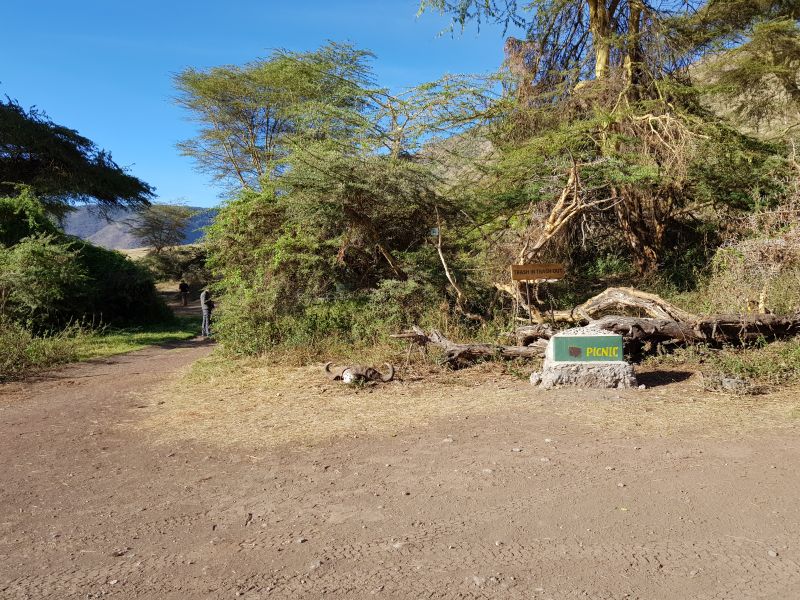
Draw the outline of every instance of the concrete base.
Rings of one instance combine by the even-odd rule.
[[[546,389],[550,389],[560,386],[571,386],[587,388],[612,389],[617,388],[634,388],[638,386],[633,367],[625,362],[579,363],[556,362],[545,360],[542,372],[532,374],[531,383]]]

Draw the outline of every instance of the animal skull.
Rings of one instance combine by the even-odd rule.
[[[325,366],[325,371],[329,378],[335,381],[342,381],[349,384],[359,382],[388,382],[393,379],[395,372],[394,366],[386,362],[387,372],[385,375],[373,367],[368,367],[361,365],[350,365],[331,369],[332,362],[328,362]]]

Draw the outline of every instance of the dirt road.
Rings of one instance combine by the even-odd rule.
[[[480,415],[453,415],[386,434],[337,439],[306,447],[287,445],[257,453],[203,442],[180,441],[134,425],[160,409],[155,392],[181,368],[208,352],[208,347],[190,344],[152,349],[98,363],[70,367],[38,382],[0,386],[0,599],[83,598],[506,598],[685,599],[800,598],[800,439],[795,428],[759,430],[747,435],[632,435],[586,427],[571,419],[518,405]],[[661,394],[683,394],[680,384],[671,384]],[[512,393],[527,394],[524,384],[516,383]]]

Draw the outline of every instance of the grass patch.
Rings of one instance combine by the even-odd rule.
[[[82,360],[131,352],[151,346],[164,344],[191,339],[199,334],[200,328],[200,321],[196,318],[184,317],[176,319],[176,323],[152,325],[132,328],[99,330],[80,338],[76,346],[77,360]]]
[[[199,319],[183,317],[172,323],[121,329],[107,328],[92,330],[75,324],[59,332],[36,336],[23,326],[10,321],[0,322],[0,382],[21,379],[62,364],[135,351],[151,346],[176,342],[190,339],[199,334],[200,324]]]
[[[792,340],[759,345],[745,348],[732,348],[714,349],[703,346],[697,346],[678,350],[671,354],[652,358],[646,363],[655,366],[692,366],[708,377],[721,376],[735,378],[760,387],[776,387],[796,384],[800,383],[800,337]]]

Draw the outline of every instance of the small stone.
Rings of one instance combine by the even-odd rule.
[[[550,462],[550,458],[545,457],[541,457],[543,458],[540,458],[540,462],[546,463]]]
[[[512,447],[512,452],[517,453],[523,452],[521,448],[515,448],[517,447],[513,448]]]
[[[502,541],[498,540],[496,541],[495,542],[495,546],[500,546],[504,543]]]
[[[617,483],[617,487],[619,488],[623,488],[627,486],[625,484],[620,482],[621,483]]]
[[[118,580],[116,579],[114,579],[107,582],[111,585],[116,585],[118,582]]]
[[[491,474],[493,471],[493,469],[488,468],[484,468],[483,470],[482,468],[482,473],[489,474]]]
[[[642,384],[641,383],[638,387],[639,390],[647,390],[646,385]]]
[[[301,537],[300,537],[295,540],[295,543],[300,544],[306,543],[308,541],[307,538]]]
[[[472,579],[475,586],[481,587],[485,584],[486,580],[486,578],[477,576],[473,576]]]
[[[448,438],[444,438],[442,441],[442,443],[452,443],[453,441],[453,439],[449,437]]]
[[[546,438],[544,439],[545,443],[551,443],[552,441],[552,439],[550,438]]]
[[[691,577],[697,576],[698,572],[697,570],[693,570],[689,573]]]
[[[607,466],[606,465],[605,470],[610,471],[612,471],[616,469],[612,466]]]
[[[409,496],[412,494],[408,491],[405,491],[404,494],[405,496]]]
[[[768,553],[769,556],[775,558],[779,556],[779,554],[777,551],[773,550],[769,550]]]
[[[315,570],[321,567],[323,563],[319,560],[313,562],[308,566],[309,570]]]

